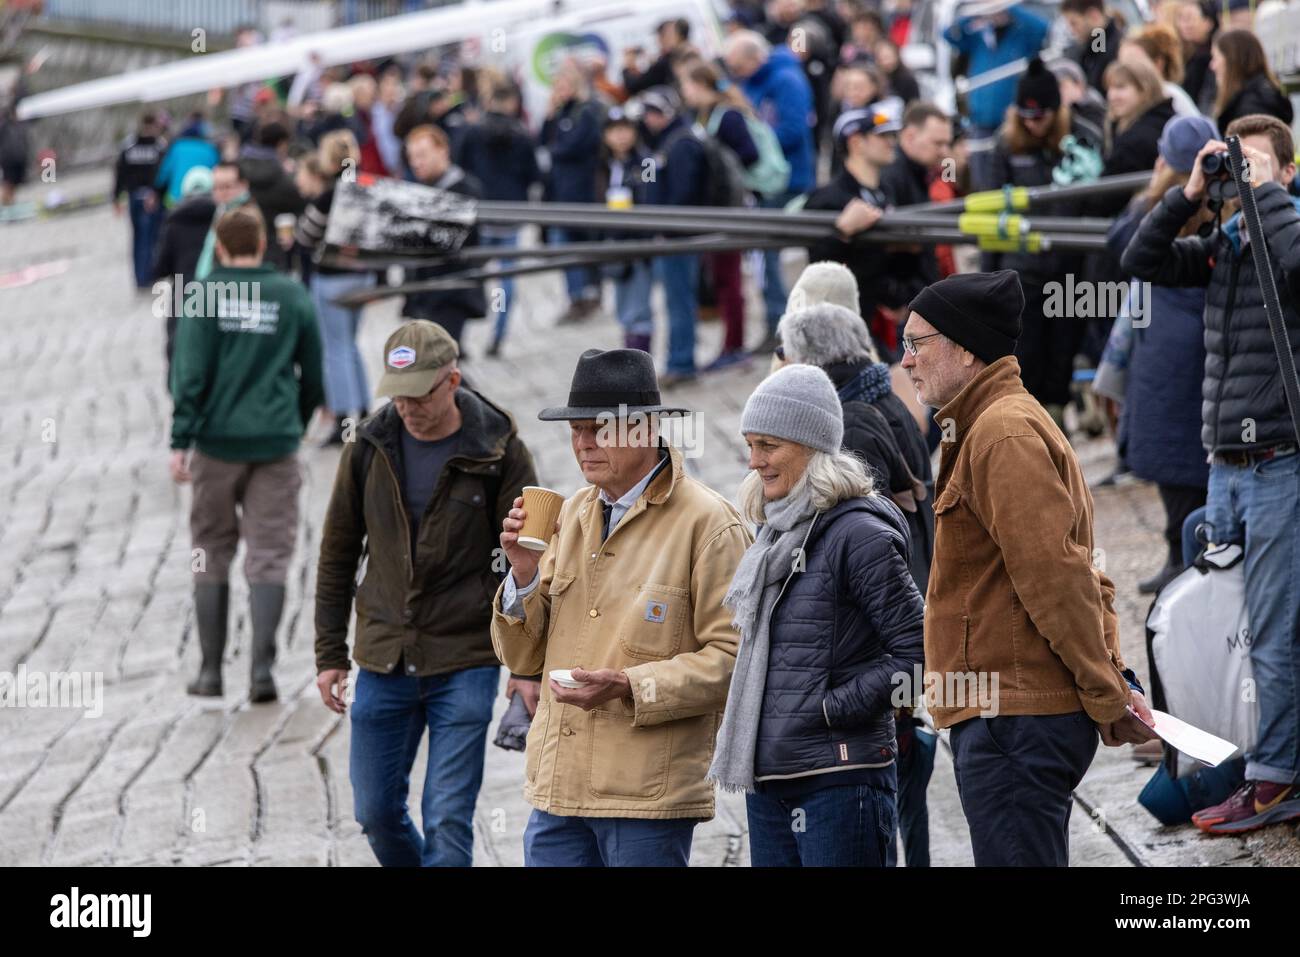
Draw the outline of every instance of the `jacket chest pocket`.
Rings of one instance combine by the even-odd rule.
[[[680,648],[686,617],[689,613],[689,593],[685,588],[647,582],[636,591],[631,604],[624,609],[619,636],[620,645],[627,656],[648,660],[660,660],[674,656]]]
[[[572,574],[562,574],[557,572],[553,576],[548,588],[549,608],[549,622],[557,621],[559,609],[565,595],[569,590],[576,576]]]
[[[960,490],[950,485],[939,495],[934,504],[935,524],[935,546],[934,551],[936,555],[943,553],[954,557],[959,563],[962,559],[965,533],[964,526],[967,516],[962,506],[962,496]]]

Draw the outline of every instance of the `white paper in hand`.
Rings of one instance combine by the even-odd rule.
[[[1151,712],[1156,724],[1152,728],[1159,737],[1181,752],[1212,767],[1217,766],[1237,752],[1239,748],[1231,742],[1215,736],[1165,712],[1152,708]],[[1129,711],[1136,716],[1135,712],[1130,706]]]

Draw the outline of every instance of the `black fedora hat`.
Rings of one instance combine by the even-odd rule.
[[[580,356],[573,376],[567,406],[544,408],[537,416],[542,421],[593,419],[632,413],[690,414],[690,409],[662,405],[652,357],[644,351],[633,349],[600,350],[591,348]]]

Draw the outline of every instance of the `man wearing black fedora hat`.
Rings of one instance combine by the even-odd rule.
[[[518,544],[526,514],[520,497],[504,521],[500,542],[512,568],[494,600],[493,643],[500,659],[519,675],[570,669],[572,689],[548,678],[528,736],[525,797],[534,807],[523,838],[527,865],[654,866],[687,864],[695,824],[714,816],[713,786],[705,779],[739,641],[722,600],[751,537],[737,511],[720,495],[684,473],[682,452],[658,438],[659,417],[689,411],[662,403],[651,357],[640,350],[585,351],[578,361],[567,405],[539,412],[542,421],[569,421],[572,449],[588,486],[566,499],[547,550],[538,553]]]

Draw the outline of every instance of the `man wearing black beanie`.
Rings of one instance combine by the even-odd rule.
[[[935,547],[926,599],[924,692],[937,728],[950,728],[955,772],[977,866],[1067,866],[1071,795],[1093,759],[1099,733],[1106,744],[1136,743],[1155,737],[1128,709],[1152,721],[1139,684],[1120,657],[1113,585],[1093,559],[1092,499],[1071,445],[1038,401],[1024,388],[1014,353],[1025,299],[1015,271],[955,275],[925,288],[913,301],[905,328],[903,365],[922,403],[935,408],[942,437],[940,470],[935,489]]]

